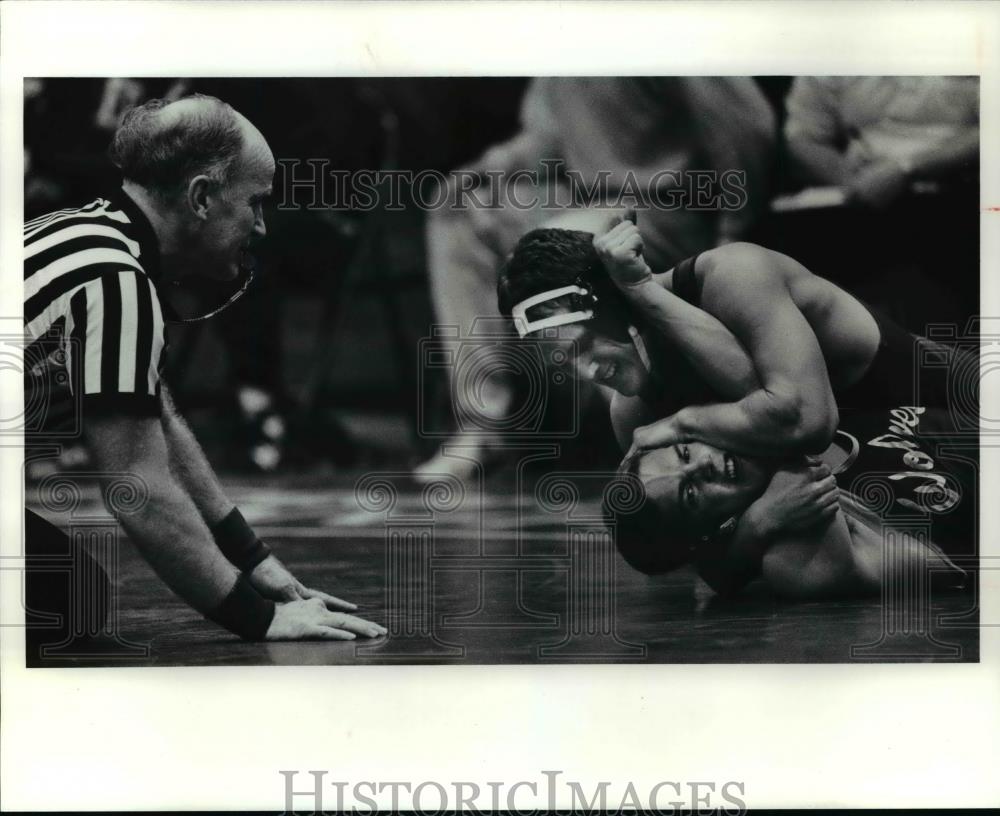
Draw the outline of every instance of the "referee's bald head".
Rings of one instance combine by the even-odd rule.
[[[192,178],[202,175],[223,186],[228,182],[245,152],[268,151],[266,142],[255,126],[226,103],[214,97],[196,94],[173,102],[160,99],[151,100],[127,112],[115,134],[109,152],[110,158],[123,175],[124,180],[138,185],[161,198],[168,199],[183,193]]]

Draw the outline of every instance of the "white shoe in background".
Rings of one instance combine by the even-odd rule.
[[[445,443],[431,458],[414,468],[411,476],[419,484],[428,484],[448,478],[456,478],[463,482],[469,482],[485,471],[498,457],[481,439],[457,436]]]

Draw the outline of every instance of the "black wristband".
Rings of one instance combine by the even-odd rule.
[[[254,533],[238,509],[234,508],[228,515],[211,528],[211,532],[218,547],[229,561],[243,572],[248,573],[269,556],[270,550]]]
[[[240,574],[233,588],[217,609],[205,616],[245,640],[252,641],[262,641],[274,617],[276,607],[275,603],[261,596],[244,576]]]

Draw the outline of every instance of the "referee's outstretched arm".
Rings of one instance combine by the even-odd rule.
[[[239,281],[251,243],[266,235],[262,203],[271,193],[276,162],[265,139],[252,123],[220,99],[196,95],[173,102],[153,99],[126,113],[112,141],[110,157],[123,176],[121,190],[81,207],[42,215],[25,224],[24,315],[26,332],[35,340],[54,333],[61,338],[64,364],[83,416],[85,438],[102,473],[129,473],[143,482],[148,500],[132,513],[109,506],[145,558],[175,592],[210,619],[248,640],[300,638],[341,639],[384,634],[385,628],[345,613],[353,605],[302,585],[261,542],[225,494],[188,427],[176,413],[161,377],[167,350],[165,323],[181,319],[168,297],[179,286],[198,292],[200,281]]]
[[[381,627],[351,615],[330,611],[320,598],[276,604],[260,595],[219,550],[209,529],[189,495],[171,472],[167,444],[159,418],[114,414],[89,418],[84,433],[101,472],[128,472],[142,480],[148,491],[148,500],[136,512],[117,514],[122,527],[147,561],[171,589],[202,614],[246,639],[351,639],[357,634],[372,636],[380,633]]]
[[[161,382],[161,423],[168,450],[171,472],[191,498],[212,534],[215,542],[226,557],[245,574],[255,589],[266,598],[282,602],[317,599],[333,611],[355,611],[356,605],[321,591],[304,586],[257,537],[223,489],[190,428],[176,409],[166,384]],[[371,624],[376,634],[384,633],[381,627]]]

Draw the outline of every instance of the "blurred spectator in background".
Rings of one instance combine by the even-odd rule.
[[[800,244],[783,248],[809,265],[877,301],[910,330],[924,334],[927,322],[963,321],[978,311],[978,216],[979,86],[978,77],[796,77],[787,98],[784,134],[791,172],[801,186],[839,187],[845,206],[840,212],[825,211],[822,223],[808,225]]]
[[[978,77],[797,77],[788,96],[785,132],[788,148],[803,182],[844,187],[849,201],[876,209],[887,208],[922,185],[929,192],[941,185],[954,186],[976,181],[978,172]]]
[[[287,382],[288,365],[283,328],[284,308],[290,292],[306,289],[315,300],[337,302],[342,289],[344,268],[350,256],[355,229],[353,214],[304,205],[279,210],[284,167],[278,167],[275,195],[266,206],[268,221],[273,227],[256,252],[258,267],[254,285],[243,299],[221,315],[218,324],[229,367],[228,393],[232,395],[236,418],[229,465],[269,473],[294,460],[297,466],[326,457],[338,464],[351,464],[356,453],[352,442],[330,411],[303,413]],[[377,124],[358,96],[356,79],[311,80],[287,79],[198,78],[191,81],[192,90],[225,99],[266,132],[277,160],[328,160],[330,168],[350,172],[376,162]],[[298,178],[309,174],[298,170]]]
[[[512,127],[523,80],[468,78],[413,78],[367,79],[332,78],[319,80],[285,79],[193,79],[193,89],[225,98],[268,131],[277,158],[294,160],[295,166],[279,167],[277,184],[291,190],[282,208],[276,207],[287,195],[278,193],[267,214],[274,228],[260,246],[258,280],[246,297],[221,316],[219,325],[228,353],[231,383],[240,419],[240,435],[232,449],[241,464],[265,472],[286,465],[297,468],[324,460],[347,467],[372,451],[347,431],[338,414],[353,407],[369,416],[382,403],[395,411],[415,404],[416,377],[413,363],[416,340],[427,334],[428,305],[423,255],[423,213],[412,204],[408,182],[398,182],[395,208],[380,195],[372,206],[345,206],[357,190],[354,172],[447,169]],[[291,188],[291,182],[314,178],[309,161],[323,161],[341,180],[326,187],[331,199],[315,202],[308,186]],[[289,294],[305,294],[320,311],[318,327],[289,326]],[[353,343],[365,343],[363,383],[384,382],[389,397],[351,377],[352,354],[343,352]],[[298,347],[300,376],[293,373],[294,344]],[[391,326],[370,322],[381,314]]]
[[[94,198],[118,184],[118,173],[107,158],[108,144],[122,117],[129,108],[153,97],[175,100],[188,93],[186,80],[168,79],[136,79],[27,78],[24,83],[25,201],[25,218],[29,219],[55,208],[78,205],[80,200]]]
[[[644,250],[654,268],[664,269],[683,258],[743,236],[767,203],[775,130],[773,111],[752,78],[631,77],[627,78],[544,78],[532,80],[521,105],[521,131],[462,169],[478,172],[498,171],[509,179],[518,169],[538,170],[543,160],[559,160],[588,187],[607,175],[606,197],[560,214],[540,205],[529,209],[510,202],[559,198],[551,189],[538,189],[529,178],[507,187],[498,185],[483,197],[490,205],[465,209],[448,206],[429,213],[427,231],[428,268],[437,324],[457,327],[464,338],[472,333],[476,318],[496,316],[496,269],[523,234],[547,223],[593,231],[604,226],[603,208],[614,207],[629,183],[646,190],[652,184],[665,197],[671,182],[680,191],[692,171],[744,171],[746,199],[738,209],[694,208],[690,199],[675,209],[653,207],[640,213],[649,240]],[[484,416],[494,428],[513,408],[516,387],[506,372],[502,351],[498,349],[495,367],[484,363],[475,395],[453,377],[451,396],[456,416]],[[431,482],[438,474],[471,475],[471,459],[487,460],[493,440],[488,434],[461,432],[449,443],[463,446],[462,460],[438,454],[415,469],[416,479]],[[566,185],[542,176],[540,184]],[[663,170],[676,174],[671,181],[662,175]]]

